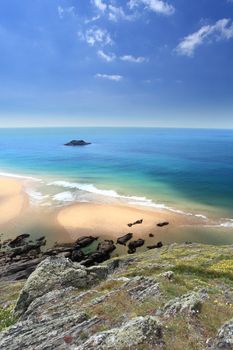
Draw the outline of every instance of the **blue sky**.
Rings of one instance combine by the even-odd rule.
[[[190,127],[218,127],[233,128],[233,0],[225,0],[78,0],[0,0],[0,126],[92,125]]]

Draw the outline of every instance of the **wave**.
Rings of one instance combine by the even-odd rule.
[[[62,192],[57,194],[52,197],[52,199],[58,201],[71,202],[75,201],[75,197],[74,194],[69,191],[64,191],[66,192]]]
[[[44,195],[40,192],[29,188],[26,188],[25,191],[33,201],[38,202],[42,202],[43,200],[48,198],[50,196],[48,195]]]
[[[127,204],[136,205],[158,209],[167,210],[174,213],[187,216],[191,216],[199,218],[204,220],[208,220],[208,217],[202,214],[196,214],[171,207],[161,203],[155,203],[153,200],[143,196],[133,196],[121,195],[114,190],[103,190],[96,187],[95,185],[75,182],[71,182],[63,180],[59,180],[46,183],[47,186],[56,186],[71,189],[77,190],[101,196],[106,197],[127,201]],[[86,202],[90,200],[90,198],[87,199],[70,191],[64,191],[53,195],[52,200],[62,202]],[[38,203],[42,205],[50,205],[50,202],[43,202],[51,196],[45,195],[38,191],[30,188],[26,188],[25,191],[30,197],[33,202]],[[43,179],[35,178],[35,177],[18,174],[14,174],[6,172],[0,172],[0,176],[29,180],[44,183]],[[220,219],[220,222],[216,224],[209,226],[231,228],[233,227],[233,219]]]
[[[112,198],[126,200],[128,204],[154,208],[167,210],[179,214],[189,216],[195,216],[204,219],[209,219],[205,215],[199,214],[195,214],[170,207],[160,203],[154,203],[153,200],[149,199],[145,197],[133,196],[129,196],[121,195],[114,190],[102,190],[96,187],[95,185],[64,181],[60,180],[61,181],[55,181],[47,183],[48,186],[55,186],[67,188],[74,189],[87,192],[106,197],[110,197]],[[63,192],[54,196],[53,199],[63,201],[73,201],[77,198],[70,192]]]
[[[40,182],[44,182],[41,179],[29,176],[17,174],[14,174],[6,172],[0,172],[0,176],[13,178],[22,179],[35,181]]]
[[[233,219],[225,219],[226,221],[221,223],[219,226],[222,227],[228,228],[232,228],[233,226]]]
[[[116,198],[129,199],[141,201],[152,201],[150,200],[149,200],[145,197],[130,196],[126,196],[118,194],[115,190],[102,190],[96,187],[95,185],[91,184],[74,183],[66,181],[53,181],[46,184],[49,186],[53,185],[54,186],[62,187],[66,188],[75,189],[103,196],[108,197]]]

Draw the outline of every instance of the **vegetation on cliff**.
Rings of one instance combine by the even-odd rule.
[[[27,282],[5,282],[1,284],[1,297],[0,328],[6,328],[0,335],[0,348],[10,350],[26,347],[30,349],[70,349],[74,350],[97,349],[132,349],[144,350],[153,349],[176,350],[233,349],[233,246],[212,246],[196,244],[173,245],[131,256],[120,257],[105,262],[99,269],[82,267],[77,263],[69,262],[64,258],[48,258],[39,265]],[[27,300],[26,304],[21,302]],[[11,311],[16,306],[15,311]]]

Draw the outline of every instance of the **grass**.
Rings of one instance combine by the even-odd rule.
[[[6,328],[12,325],[16,322],[16,318],[13,315],[13,307],[12,305],[6,308],[0,307],[0,331],[2,331]]]

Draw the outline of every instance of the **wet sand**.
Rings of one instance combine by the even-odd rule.
[[[176,226],[184,224],[191,224],[190,219],[183,216],[164,210],[147,209],[122,205],[101,204],[83,203],[78,203],[61,209],[57,217],[58,223],[69,231],[74,239],[83,235],[96,235],[105,237],[107,236],[114,239],[129,232],[133,233],[135,238],[141,238],[146,235],[159,231],[168,227],[158,228],[157,225],[160,222],[168,221],[169,225]],[[143,218],[143,223],[129,227],[127,223],[132,223]]]

